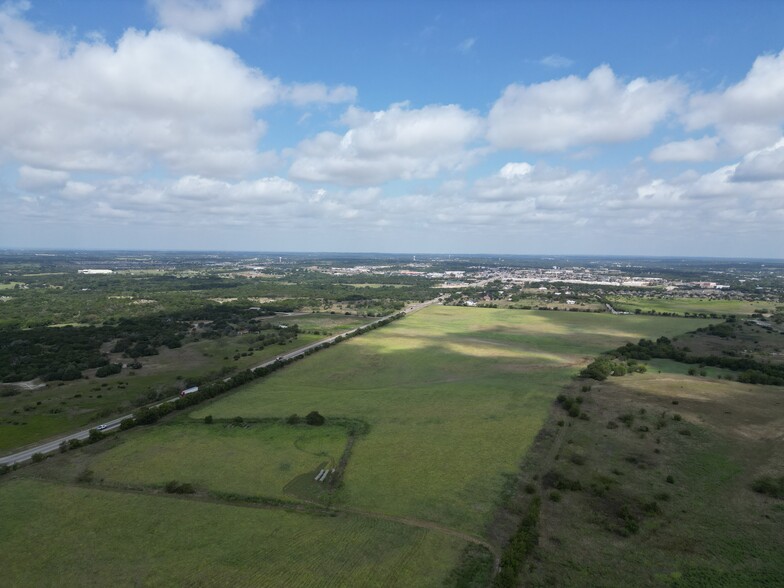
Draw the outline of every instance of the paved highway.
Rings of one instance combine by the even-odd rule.
[[[49,441],[4,457],[0,457],[0,465],[9,465],[30,460],[34,454],[39,453],[45,454],[58,451],[61,444],[72,439],[84,440],[89,437],[90,430],[98,427],[92,427],[72,434]],[[392,315],[378,319],[360,327],[321,340],[281,355],[277,358],[252,367],[251,369],[265,367],[274,363],[278,358],[289,359],[299,356],[308,350],[323,344],[333,342],[341,336],[353,333],[360,329],[380,322]],[[117,429],[123,419],[132,417],[133,413],[130,413],[99,425],[104,433]],[[419,310],[440,301],[441,297],[407,307],[401,312],[408,314]],[[175,397],[153,406],[157,406],[169,402],[173,402],[179,397]]]

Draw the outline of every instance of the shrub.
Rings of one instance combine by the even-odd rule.
[[[45,460],[46,456],[42,453],[38,452],[33,454],[31,458],[33,463],[39,463]]]
[[[586,461],[586,459],[584,455],[575,453],[570,456],[570,460],[573,464],[578,465],[584,465]]]
[[[549,495],[549,499],[553,502],[560,502],[562,498],[562,496],[560,492],[556,490],[553,490]]]
[[[668,475],[666,478],[666,482],[670,484],[674,484],[675,482],[674,478],[672,475]]]
[[[122,369],[122,364],[116,363],[112,363],[98,368],[96,372],[96,377],[103,378],[115,374],[120,373]]]
[[[542,477],[542,483],[545,488],[550,488],[559,490],[582,491],[582,486],[579,480],[572,480],[566,477],[562,474],[554,470],[550,470]]]
[[[164,490],[168,493],[179,494],[191,494],[195,492],[195,491],[191,484],[185,483],[180,483],[175,480],[172,480],[167,483]]]
[[[609,429],[616,429],[618,428],[618,424],[617,423],[613,421],[609,421],[607,424],[606,428]]]
[[[286,418],[286,423],[290,425],[296,425],[300,423],[301,422],[301,418],[295,413]]]
[[[305,418],[306,424],[313,426],[322,426],[325,422],[325,418],[316,411],[311,411]]]
[[[756,492],[775,498],[784,499],[784,475],[777,478],[770,476],[765,476],[754,481],[751,488]]]
[[[212,424],[214,421],[213,416],[211,415],[206,415],[204,418],[204,424]]]
[[[233,418],[232,422],[235,424],[239,425],[243,423],[244,421],[243,417],[239,416],[237,416]]]
[[[524,487],[524,491],[528,494],[533,494],[536,492],[536,488],[534,484],[530,483],[527,483]]]
[[[661,509],[659,505],[656,501],[651,501],[643,504],[643,511],[648,514],[661,514]]]
[[[511,538],[502,555],[500,571],[493,580],[493,587],[498,588],[511,588],[517,585],[517,579],[527,558],[538,543],[539,534],[538,529],[540,505],[540,500],[537,495],[532,500],[515,533]]]
[[[80,472],[76,478],[76,481],[82,483],[91,483],[94,478],[94,472],[86,467],[85,469]]]
[[[623,505],[620,509],[618,515],[624,524],[622,535],[629,535],[637,533],[639,530],[639,522],[627,505]]]

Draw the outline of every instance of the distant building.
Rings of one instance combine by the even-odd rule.
[[[79,269],[78,273],[87,275],[108,274],[112,274],[114,270],[108,269]]]

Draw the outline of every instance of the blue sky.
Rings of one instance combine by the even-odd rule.
[[[439,2],[252,0],[49,0],[0,3],[0,247],[198,249],[691,255],[784,257],[784,3],[769,1]]]

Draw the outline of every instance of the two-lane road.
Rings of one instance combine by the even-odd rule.
[[[62,443],[74,439],[83,440],[89,437],[90,430],[98,427],[94,426],[23,450],[8,456],[0,457],[0,465],[10,465],[30,460],[34,454],[39,453],[45,454],[57,451]],[[279,358],[287,360],[302,355],[307,351],[326,343],[331,343],[343,336],[357,332],[361,329],[378,323],[394,315],[388,315],[356,328],[318,341],[281,355],[276,358],[254,366],[250,370],[268,366],[276,362]],[[121,421],[127,418],[131,418],[134,414],[130,413],[99,425],[103,433],[119,428]],[[441,297],[421,303],[412,305],[406,308],[402,312],[409,314],[441,301]],[[178,396],[153,405],[153,406],[176,401]]]

